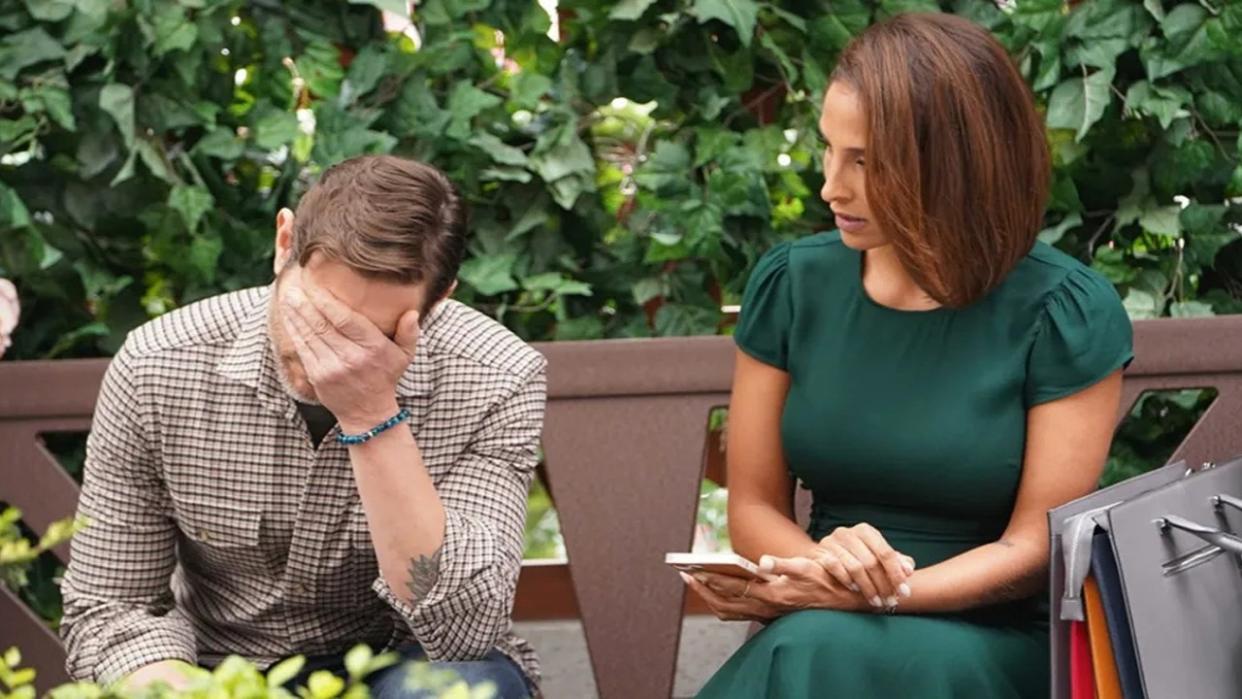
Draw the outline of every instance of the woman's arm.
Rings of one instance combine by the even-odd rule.
[[[736,354],[736,364],[729,411],[727,440],[728,526],[733,548],[738,554],[756,562],[763,554],[782,557],[809,556],[816,543],[796,524],[793,508],[793,482],[785,462],[780,433],[781,418],[790,383],[789,373],[768,365],[739,350]]]
[[[1023,471],[1011,519],[1000,540],[968,551],[941,563],[915,572],[909,582],[913,595],[901,601],[898,613],[925,613],[955,611],[1029,597],[1045,586],[1049,551],[1047,511],[1092,491],[1099,479],[1108,454],[1120,402],[1122,381],[1120,370],[1079,393],[1030,408],[1027,419],[1027,437]]]

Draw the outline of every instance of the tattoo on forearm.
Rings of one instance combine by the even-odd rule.
[[[410,577],[407,587],[416,603],[426,597],[435,585],[439,577],[441,554],[442,548],[437,548],[433,553],[427,556],[419,556],[412,559],[408,570]]]

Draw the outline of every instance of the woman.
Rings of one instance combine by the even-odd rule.
[[[1046,575],[1048,509],[1091,491],[1102,471],[1119,406],[1122,369],[1131,357],[1131,327],[1116,292],[1104,278],[1037,240],[1048,190],[1049,160],[1042,124],[1029,92],[1004,50],[985,30],[952,15],[904,15],[870,28],[844,51],[826,93],[820,125],[825,141],[823,199],[833,208],[839,231],[779,245],[761,259],[747,287],[736,337],[738,347],[728,446],[730,532],[735,549],[773,574],[768,583],[704,574],[686,581],[723,618],[771,622],[736,653],[702,690],[701,697],[1047,697],[1049,669],[1045,609],[1039,597]],[[796,477],[815,495],[809,532],[795,525],[791,498]]]

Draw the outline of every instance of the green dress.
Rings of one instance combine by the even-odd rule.
[[[963,310],[902,311],[876,304],[861,286],[861,253],[842,245],[838,234],[826,233],[777,246],[761,259],[746,289],[735,341],[744,352],[792,376],[780,432],[789,470],[815,495],[809,533],[817,540],[837,527],[866,522],[878,528],[893,546],[926,567],[999,538],[1011,513],[1022,467],[1028,408],[1083,390],[1126,364],[1132,356],[1131,324],[1112,285],[1093,270],[1039,242],[996,290]],[[774,621],[746,643],[705,686],[699,697],[815,699],[1048,697],[1049,659],[1045,602],[1040,597],[956,614],[891,616],[823,610],[800,611]]]

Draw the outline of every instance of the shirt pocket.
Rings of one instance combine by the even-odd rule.
[[[182,535],[179,550],[180,563],[189,571],[208,577],[243,575],[270,575],[270,564],[266,553],[261,546],[262,511],[260,506],[221,498],[173,496],[177,522]]]

